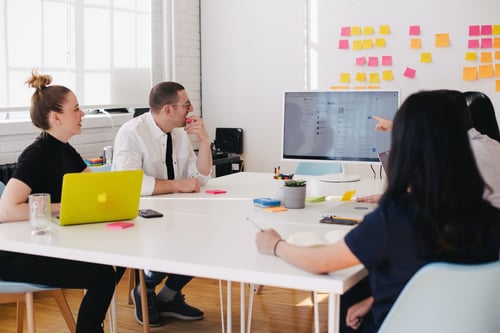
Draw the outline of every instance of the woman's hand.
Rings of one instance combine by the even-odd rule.
[[[281,240],[281,236],[273,229],[267,229],[256,234],[256,241],[257,247],[260,252],[264,254],[274,254],[274,247],[279,240]]]

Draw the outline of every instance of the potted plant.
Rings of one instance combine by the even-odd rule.
[[[305,208],[306,188],[306,180],[297,180],[291,179],[293,180],[286,180],[283,185],[283,203],[286,208],[295,209]]]

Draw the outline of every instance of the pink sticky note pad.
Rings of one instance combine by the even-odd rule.
[[[223,194],[227,192],[224,190],[215,189],[213,190],[206,190],[205,192],[209,194]]]
[[[134,225],[134,223],[128,222],[124,222],[120,221],[122,222],[117,222],[109,223],[105,226],[108,228],[111,229],[124,229],[135,226]]]

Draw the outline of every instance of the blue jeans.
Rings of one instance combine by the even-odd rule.
[[[145,280],[147,289],[153,289],[159,284],[160,284],[163,279],[168,276],[167,280],[165,282],[165,286],[170,289],[179,292],[185,285],[191,281],[192,276],[187,276],[167,273],[144,270]]]

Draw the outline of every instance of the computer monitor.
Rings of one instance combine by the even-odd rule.
[[[378,153],[390,150],[390,132],[375,131],[376,121],[370,117],[374,115],[392,120],[399,107],[400,99],[398,90],[334,90],[330,91],[311,91],[285,92],[284,99],[282,143],[282,159],[287,160],[317,162],[341,162],[343,172],[339,174],[329,174],[320,176],[320,180],[335,182],[358,181],[360,176],[347,173],[346,163],[380,163]]]

